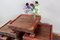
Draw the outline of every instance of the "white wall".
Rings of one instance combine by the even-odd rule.
[[[41,8],[40,6],[41,11],[40,9],[41,12],[40,13],[42,17],[42,20],[40,21],[47,23],[49,23],[53,25],[53,32],[58,33],[60,33],[60,17],[59,19],[60,15],[59,16],[60,12],[60,7],[59,3],[60,5],[60,0],[38,0],[40,4]],[[14,18],[19,14],[24,13],[23,10],[24,3],[29,2],[30,2],[30,3],[34,1],[35,0],[0,0],[0,25],[4,24],[5,23],[9,20]]]

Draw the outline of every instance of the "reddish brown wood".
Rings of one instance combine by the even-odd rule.
[[[41,35],[41,37],[45,37],[50,40],[52,40],[52,25],[51,25],[47,23],[40,23],[39,30],[37,30],[38,34],[36,36],[38,39]]]
[[[8,24],[12,21],[10,21],[8,22],[0,28],[0,35],[5,35],[3,36],[11,37],[15,38],[15,35],[14,31],[11,30],[8,26]]]
[[[41,23],[40,25],[41,27],[39,28],[43,29],[41,31],[42,35],[41,33],[42,36],[44,32],[45,37],[50,38],[48,39],[52,40],[52,34],[53,36],[52,29],[52,25],[51,25],[47,23]],[[43,30],[45,31],[42,31]]]
[[[36,28],[35,33],[35,37],[33,38],[34,37],[30,36],[26,33],[25,34],[23,37],[24,40],[26,39],[26,40],[30,39],[29,40],[35,39],[34,38],[37,39],[36,38],[40,40],[52,40],[52,36],[51,38],[52,34],[52,25],[45,23],[40,23],[38,26],[38,28]],[[31,38],[29,37],[33,37]]]
[[[34,33],[34,30],[37,26],[38,22],[40,22],[40,16],[37,16],[34,20],[33,15],[29,15],[23,14],[19,16],[11,23],[10,23],[9,27],[14,30],[17,31],[21,31],[29,33]]]

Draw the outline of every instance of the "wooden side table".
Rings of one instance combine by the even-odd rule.
[[[32,16],[34,15],[30,15],[22,14],[18,16],[14,21],[9,24],[9,28],[13,29],[12,30],[25,32],[30,33],[32,33],[33,35],[35,28],[36,30],[37,25],[40,21],[40,16],[38,16],[34,19]]]

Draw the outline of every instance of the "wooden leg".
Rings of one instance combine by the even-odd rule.
[[[19,40],[23,40],[23,38],[22,38],[24,34],[24,32],[16,32],[17,38]]]

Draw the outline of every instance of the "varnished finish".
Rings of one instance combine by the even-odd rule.
[[[4,26],[1,27],[3,28],[0,28],[0,35],[2,35],[15,38],[15,34],[14,31],[9,28],[8,25],[11,21],[7,22]]]
[[[9,27],[14,30],[17,31],[21,31],[29,33],[33,33],[35,28],[36,28],[38,23],[40,20],[40,16],[38,16],[35,18],[33,18],[33,15],[25,15],[23,14],[19,16],[11,23],[10,23]]]

